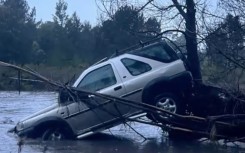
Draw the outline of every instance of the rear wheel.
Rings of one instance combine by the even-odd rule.
[[[177,103],[179,106],[178,102],[179,103],[177,98],[173,95],[169,94],[161,94],[157,96],[156,95],[154,102],[156,106],[160,108],[168,111],[174,113],[176,113],[177,109]],[[180,109],[179,107],[178,110]]]
[[[152,103],[151,104],[155,106],[164,110],[166,110],[172,113],[178,114],[185,115],[186,109],[186,105],[185,101],[184,101],[176,95],[172,93],[160,93],[162,94],[158,94],[152,99],[154,99]],[[166,114],[158,115],[160,114],[148,114],[148,118],[149,118],[154,121],[163,123],[164,124],[168,126],[172,126],[171,124],[171,120],[175,122],[180,122],[182,121],[177,121],[172,115]],[[199,138],[197,135],[190,133],[182,131],[172,130],[171,129],[168,133],[169,138],[174,139],[180,139],[185,138],[190,140]],[[163,129],[163,131],[168,130],[170,129]]]
[[[151,104],[157,107],[170,112],[173,113],[180,114],[184,114],[185,110],[183,102],[175,95],[171,93],[160,93],[162,94],[157,94],[153,99]],[[152,114],[152,115],[156,122],[162,119],[166,119],[171,117],[172,116],[168,114],[160,115],[156,114]]]

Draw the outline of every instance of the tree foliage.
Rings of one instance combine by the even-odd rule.
[[[110,1],[100,0],[104,6],[107,16],[103,16],[101,22],[94,26],[87,22],[82,22],[75,11],[71,16],[67,14],[68,4],[63,0],[59,0],[56,6],[52,21],[43,22],[35,20],[35,8],[30,9],[26,0],[0,0],[0,60],[13,63],[22,64],[43,64],[51,66],[84,65],[93,63],[107,56],[111,56],[116,51],[145,40],[155,38],[162,34],[165,34],[174,40],[179,47],[186,50],[188,62],[194,78],[199,82],[202,78],[200,71],[199,59],[198,54],[207,55],[209,59],[214,64],[225,70],[242,67],[244,71],[245,64],[244,45],[244,29],[245,18],[244,11],[245,5],[244,1],[236,0],[220,0],[218,7],[230,13],[225,18],[219,14],[210,13],[208,9],[206,0],[191,0],[143,1],[139,4],[140,1],[135,0],[136,3],[132,3],[134,0],[120,0]],[[109,3],[108,8],[106,3]]]
[[[43,64],[55,66],[76,65],[87,63],[92,63],[106,56],[109,56],[117,50],[124,48],[139,42],[141,40],[145,40],[154,37],[156,33],[151,33],[151,31],[161,32],[160,24],[157,19],[153,17],[149,18],[145,18],[143,14],[138,12],[137,9],[131,6],[124,6],[118,9],[112,17],[93,27],[87,22],[81,22],[75,11],[70,17],[66,12],[68,7],[67,3],[63,0],[59,0],[56,5],[56,9],[54,13],[53,21],[50,21],[42,23],[35,21],[35,9],[30,10],[26,0],[5,0],[0,2],[0,60],[21,64],[31,63],[38,64]],[[141,31],[149,31],[148,33],[144,33]]]
[[[110,1],[104,0],[100,0],[106,11],[111,17],[112,13],[108,13],[108,12],[120,9],[117,5],[122,6],[128,5],[130,3],[137,7],[137,12],[143,12],[151,13],[155,16],[161,19],[162,23],[161,24],[167,27],[165,31],[162,31],[162,33],[173,32],[179,32],[185,36],[185,45],[187,52],[187,59],[190,71],[191,71],[194,78],[197,83],[201,83],[202,81],[199,58],[198,53],[197,32],[196,17],[196,13],[198,6],[198,2],[191,0],[183,0],[185,1],[178,0],[156,1],[152,0],[146,1],[145,0],[143,4],[139,4],[139,1],[135,0],[127,1],[122,0]],[[157,32],[159,35],[158,30],[154,29],[156,34]],[[151,21],[149,20],[148,24]]]
[[[245,57],[244,40],[245,32],[241,22],[239,16],[235,16],[228,14],[224,20],[211,30],[205,40],[206,44],[206,56],[204,64],[205,70],[206,75],[209,77],[208,80],[214,82],[223,82],[223,85],[227,83],[231,86],[237,90],[240,90],[240,84],[245,84],[244,79]]]
[[[236,67],[237,65],[231,61],[241,62],[245,62],[243,58],[245,57],[244,48],[244,42],[243,38],[245,37],[245,29],[243,28],[238,16],[235,16],[235,17],[230,14],[228,14],[225,20],[221,23],[214,29],[209,34],[206,39],[207,49],[207,55],[211,58],[213,63],[220,65],[227,69]]]
[[[30,10],[26,1],[24,0],[5,0],[0,2],[0,8],[0,59],[4,61],[10,62],[14,62],[23,64],[26,63],[31,62],[32,52],[32,43],[36,36],[36,25],[34,15],[35,17],[35,9]]]
[[[96,35],[101,37],[97,37],[97,46],[96,44],[97,49],[95,50],[100,50],[102,54],[106,53],[104,54],[108,55],[116,51],[117,50],[124,48],[137,43],[141,40],[143,40],[142,41],[147,39],[152,38],[152,34],[142,33],[141,32],[147,29],[148,30],[156,29],[160,32],[160,24],[155,18],[151,18],[146,21],[143,14],[138,12],[136,8],[127,5],[120,8],[119,9],[110,19],[104,21],[101,26],[97,27],[99,30],[97,34]]]

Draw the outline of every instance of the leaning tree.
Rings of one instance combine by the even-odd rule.
[[[143,3],[139,3],[139,1],[135,1],[131,0],[127,1],[119,0],[114,1],[98,0],[99,4],[98,5],[104,13],[111,17],[114,12],[119,8],[124,5],[133,5],[138,7],[138,11],[144,11],[144,13],[149,15],[149,16],[153,15],[158,18],[161,22],[163,27],[165,27],[165,30],[158,34],[169,33],[181,33],[185,38],[185,45],[187,52],[187,60],[189,67],[190,71],[191,71],[194,78],[198,83],[202,82],[202,78],[201,74],[200,65],[198,54],[197,28],[196,21],[196,12],[198,4],[193,0],[180,1],[176,0],[163,1],[165,2],[150,0]]]
[[[121,7],[127,5],[131,5],[138,8],[138,12],[144,12],[145,15],[156,17],[161,23],[162,31],[157,34],[161,35],[165,34],[169,38],[174,38],[175,42],[181,38],[185,38],[183,42],[179,44],[183,45],[187,53],[187,63],[192,74],[194,78],[197,83],[201,83],[202,79],[200,62],[200,58],[205,56],[198,56],[201,55],[206,55],[207,47],[207,38],[210,38],[210,34],[214,33],[213,30],[219,28],[219,25],[225,20],[228,13],[234,12],[234,14],[239,14],[243,20],[244,14],[243,9],[245,5],[244,1],[236,0],[231,0],[232,2],[225,0],[168,0],[164,1],[156,0],[146,0],[142,1],[134,0],[97,0],[98,6],[105,15],[106,16],[113,17],[113,14]],[[208,42],[212,44],[211,45],[218,49],[221,46],[217,46],[216,40],[214,39]],[[220,56],[227,56],[220,50]],[[244,65],[235,64],[243,69]],[[236,62],[234,59],[230,62]],[[228,30],[227,35],[230,35]],[[231,58],[228,57],[227,60]],[[183,48],[183,46],[179,47]]]

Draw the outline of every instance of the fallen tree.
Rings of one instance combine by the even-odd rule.
[[[199,138],[204,137],[209,138],[213,140],[224,139],[227,141],[245,141],[245,133],[243,129],[245,126],[245,113],[241,110],[237,111],[233,111],[233,113],[221,114],[213,116],[208,115],[206,116],[196,116],[190,113],[186,115],[175,114],[160,108],[144,103],[133,101],[111,96],[98,93],[85,91],[66,85],[57,82],[49,79],[32,70],[23,68],[18,66],[3,62],[0,62],[0,66],[11,68],[16,70],[20,73],[23,72],[33,76],[53,86],[56,90],[60,92],[60,102],[68,100],[71,100],[75,102],[79,102],[81,101],[87,104],[88,107],[93,111],[94,108],[98,108],[108,113],[117,117],[119,122],[127,124],[128,121],[132,121],[151,125],[160,127],[163,129],[176,136],[188,136],[191,138]],[[130,107],[142,110],[151,116],[154,116],[151,121],[139,118],[133,119],[129,117],[122,116],[118,108],[118,104],[130,106]],[[243,106],[245,101],[245,97],[242,93],[238,96],[229,98],[230,103],[233,103],[233,106]],[[102,107],[107,103],[113,103],[116,110],[118,110],[116,114],[111,112],[107,110]],[[94,97],[97,97],[104,100],[104,103],[98,103]],[[19,76],[19,84],[21,83],[21,79]],[[91,99],[95,101],[95,103],[91,103]]]

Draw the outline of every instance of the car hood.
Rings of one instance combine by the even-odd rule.
[[[58,108],[59,107],[58,103],[54,103],[56,104],[52,104],[52,105],[41,110],[35,113],[30,115],[30,116],[25,117],[24,119],[20,120],[20,122],[23,122],[27,120],[35,117],[48,112]]]

